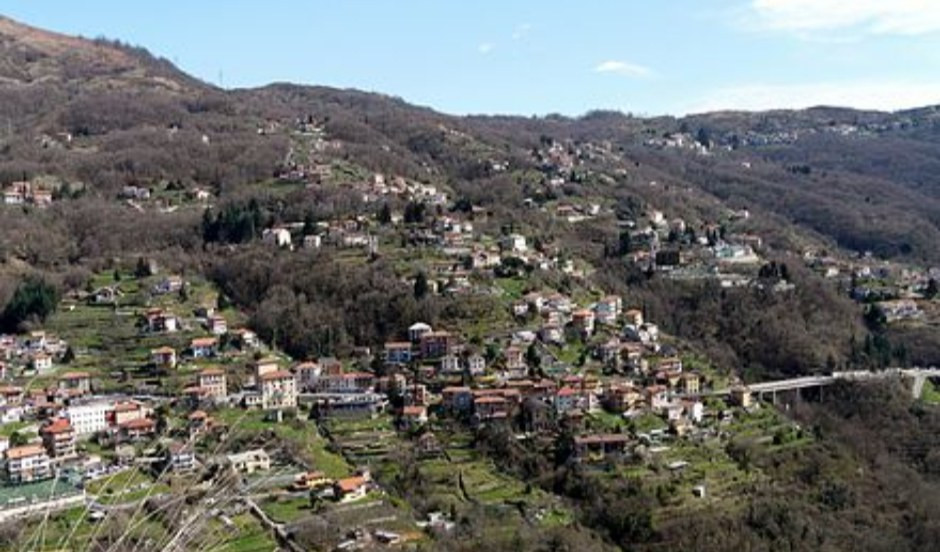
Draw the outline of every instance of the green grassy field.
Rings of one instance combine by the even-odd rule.
[[[259,411],[248,411],[237,409],[221,409],[214,414],[228,426],[234,434],[251,435],[270,430],[279,438],[293,443],[304,459],[312,465],[314,469],[322,471],[330,478],[339,478],[348,476],[352,470],[343,457],[326,449],[328,442],[320,435],[315,422],[308,420],[295,420],[278,423],[265,420],[266,413]]]

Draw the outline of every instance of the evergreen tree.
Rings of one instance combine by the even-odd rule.
[[[541,357],[539,354],[535,343],[532,343],[526,351],[525,358],[527,365],[533,368],[537,368],[541,366]]]
[[[22,323],[33,317],[43,321],[56,310],[59,299],[59,294],[56,288],[39,277],[29,277],[20,283],[0,318],[0,325],[4,331],[15,332]]]
[[[632,248],[631,236],[629,230],[622,230],[619,236],[619,242],[618,251],[620,256],[626,255],[630,253]]]
[[[150,267],[146,260],[142,257],[139,257],[135,268],[134,274],[137,279],[145,278],[151,275]]]
[[[935,278],[930,278],[927,285],[925,292],[925,297],[929,299],[935,298],[940,292],[940,286]]]
[[[377,215],[377,219],[379,223],[383,225],[387,225],[391,223],[392,219],[391,211],[389,205],[386,203],[382,205],[382,206]]]
[[[420,272],[417,276],[415,280],[414,287],[414,295],[415,299],[420,300],[427,296],[429,289],[429,284],[426,276],[424,272]]]

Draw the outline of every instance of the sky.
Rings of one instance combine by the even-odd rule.
[[[641,115],[680,114],[725,109],[797,108],[824,105],[890,110],[940,103],[940,0],[594,0],[577,2],[549,0],[254,0],[134,0],[0,0],[0,14],[40,28],[89,37],[108,37],[144,47],[203,80],[232,89],[285,81],[382,92],[449,113],[459,114],[578,115],[593,109],[612,109]]]

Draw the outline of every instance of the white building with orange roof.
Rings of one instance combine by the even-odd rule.
[[[26,483],[52,478],[53,474],[50,459],[43,446],[36,444],[10,448],[5,453],[7,480],[14,484]]]
[[[284,370],[277,370],[277,371],[266,373],[259,378],[259,382],[262,399],[262,409],[268,409],[293,408],[297,406],[297,385],[295,376],[291,372]]]

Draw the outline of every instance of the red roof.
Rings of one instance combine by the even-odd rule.
[[[64,418],[58,418],[48,425],[42,428],[42,432],[55,435],[65,433],[72,432],[73,430],[68,420]]]
[[[368,480],[364,477],[360,476],[345,478],[337,481],[336,484],[339,488],[341,492],[346,493],[354,492],[361,487],[366,484]]]
[[[17,459],[44,454],[45,452],[43,447],[38,445],[27,445],[23,446],[11,448],[6,451],[6,455],[7,459]]]
[[[292,373],[286,370],[278,370],[273,372],[267,373],[259,377],[263,381],[267,381],[285,379],[291,379],[294,377]]]
[[[484,396],[478,398],[473,401],[477,404],[501,404],[506,402],[506,398],[499,396]]]
[[[87,372],[83,372],[77,371],[75,372],[68,372],[61,375],[60,379],[64,380],[79,379],[83,379],[90,378],[90,374]]]
[[[206,368],[200,372],[199,376],[215,376],[224,375],[225,371],[219,368]]]
[[[137,418],[139,419],[130,420],[120,424],[120,427],[130,430],[148,430],[153,429],[155,425],[154,421],[148,418]]]

